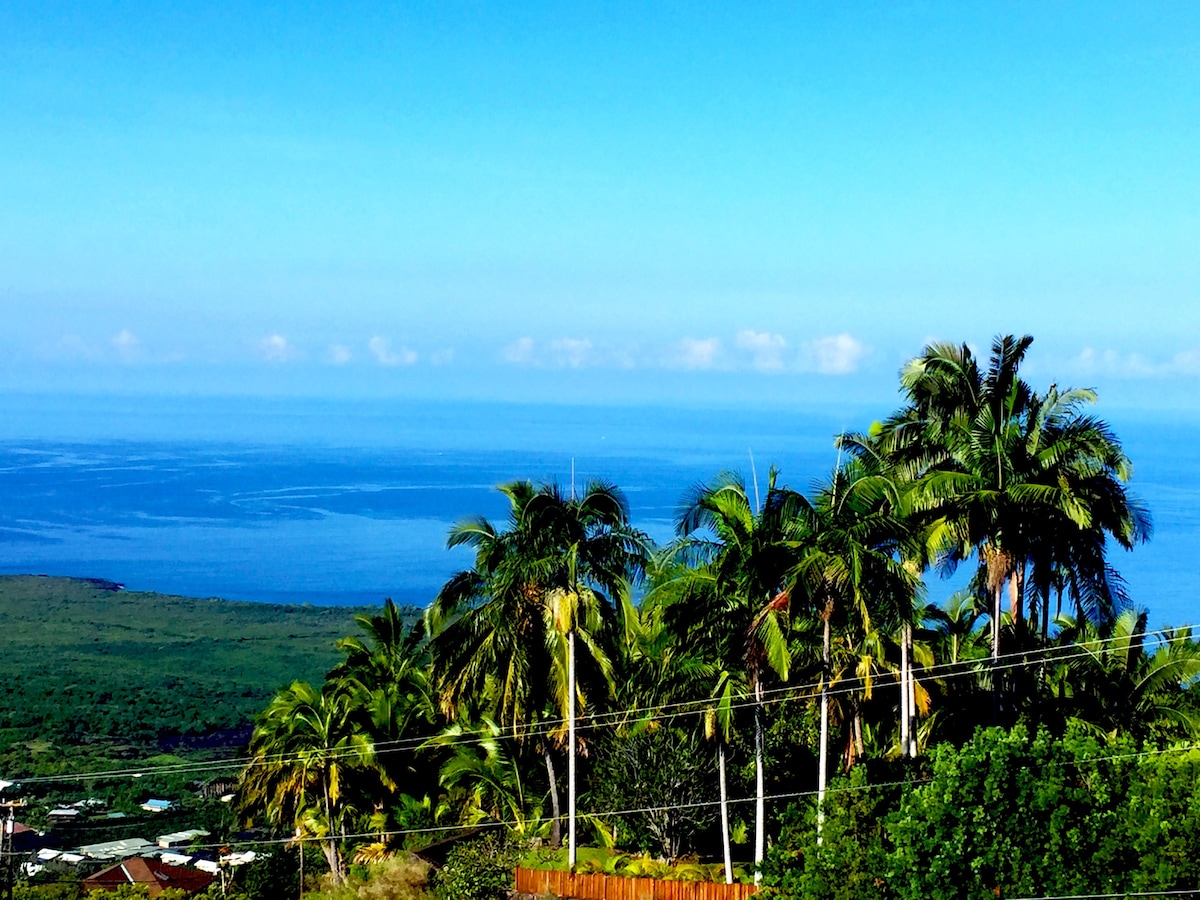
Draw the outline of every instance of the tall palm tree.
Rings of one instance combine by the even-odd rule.
[[[799,559],[791,574],[794,592],[822,622],[822,674],[820,694],[821,721],[818,766],[818,823],[822,822],[824,794],[828,780],[830,685],[833,674],[833,629],[836,625],[858,635],[852,643],[866,642],[879,625],[886,628],[909,620],[917,590],[917,573],[903,561],[914,554],[909,526],[896,512],[902,505],[895,479],[887,472],[856,456],[839,465],[816,496],[801,547]]]
[[[552,751],[562,743],[571,705],[576,700],[586,707],[611,691],[610,645],[620,599],[645,565],[648,539],[630,525],[625,497],[614,485],[598,481],[588,484],[580,497],[564,496],[557,486],[520,481],[499,486],[510,503],[508,526],[500,530],[482,516],[463,520],[451,529],[448,546],[471,546],[476,552],[475,566],[450,578],[427,612],[433,682],[442,712],[453,721],[465,713],[490,713],[519,745],[538,735],[549,783],[553,817],[552,841],[556,847],[561,843],[560,804]],[[571,679],[572,648],[576,641],[582,645],[580,677]]]
[[[345,882],[346,872],[339,845],[346,832],[349,783],[356,772],[370,771],[375,763],[372,743],[357,725],[355,695],[337,682],[329,683],[321,691],[304,682],[296,682],[278,693],[258,719],[250,742],[250,759],[242,773],[239,789],[239,807],[246,813],[262,812],[269,820],[318,837],[335,885]]]
[[[1126,548],[1149,535],[1149,519],[1123,488],[1131,468],[1117,440],[1102,422],[1080,415],[1080,406],[1095,400],[1093,391],[1051,391],[1040,397],[1018,374],[1032,337],[996,337],[986,371],[981,369],[967,345],[932,344],[904,368],[900,379],[909,404],[879,427],[879,435],[894,464],[919,487],[921,508],[937,522],[931,534],[937,558],[950,568],[973,555],[978,561],[991,602],[992,659],[999,660],[1001,640],[1003,592],[1007,585],[1013,629],[1024,629],[1024,581],[1029,563],[1039,564],[1038,577],[1044,585],[1053,566],[1067,561],[1093,589],[1102,584],[1105,539],[1110,536]],[[993,692],[998,716],[999,682],[994,679]]]
[[[682,573],[674,602],[668,611],[668,623],[686,643],[717,661],[722,667],[742,670],[754,702],[754,727],[756,791],[755,864],[759,870],[765,854],[765,737],[763,717],[763,682],[768,670],[786,681],[792,662],[787,636],[791,601],[786,589],[788,573],[796,562],[795,549],[808,503],[803,496],[777,484],[777,471],[772,468],[761,507],[750,499],[741,476],[726,471],[708,485],[697,485],[683,498],[675,530],[680,537],[671,548],[676,558],[695,567]]]
[[[363,635],[339,639],[337,646],[346,656],[328,673],[327,682],[337,683],[357,696],[355,713],[362,729],[377,746],[376,764],[383,774],[382,785],[398,786],[408,781],[421,785],[428,783],[435,772],[425,770],[414,750],[397,745],[418,729],[427,730],[438,718],[428,675],[428,654],[420,621],[409,628],[393,601],[388,599],[380,613],[355,615],[355,620]]]

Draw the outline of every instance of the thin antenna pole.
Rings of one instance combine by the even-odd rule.
[[[752,450],[748,448],[748,452],[750,460],[755,497],[755,509],[756,515],[760,513],[762,509],[756,470],[754,457]]]
[[[573,456],[571,459],[571,500],[575,501],[576,497],[575,484],[575,459]]]

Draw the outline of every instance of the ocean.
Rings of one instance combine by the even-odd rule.
[[[780,482],[807,491],[836,464],[835,434],[866,427],[891,407],[792,410],[431,404],[381,400],[346,402],[289,399],[66,397],[0,397],[0,572],[100,577],[136,589],[203,597],[328,605],[377,605],[385,598],[424,606],[452,573],[470,565],[470,552],[444,548],[447,531],[456,519],[475,514],[502,520],[508,507],[495,485],[518,478],[582,485],[593,477],[611,480],[627,492],[634,522],[658,541],[669,540],[679,500],[690,486],[731,468],[764,485],[771,464],[780,468]],[[1154,516],[1155,537],[1129,554],[1115,548],[1111,559],[1126,579],[1135,604],[1149,608],[1152,627],[1194,622],[1200,574],[1194,562],[1200,529],[1200,425],[1129,415],[1107,415],[1136,465],[1132,489]],[[940,601],[961,581],[930,578],[928,599]]]

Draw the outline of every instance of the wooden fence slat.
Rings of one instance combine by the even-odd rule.
[[[643,878],[626,878],[601,874],[575,874],[554,870],[537,870],[518,868],[516,872],[515,885],[518,892],[535,895],[551,893],[559,897],[574,900],[745,900],[758,892],[756,885],[671,881]]]

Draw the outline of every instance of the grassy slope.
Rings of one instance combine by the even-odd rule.
[[[297,679],[319,682],[338,656],[333,644],[337,638],[356,633],[352,609],[204,600],[110,589],[87,580],[34,576],[0,576],[0,668],[6,689],[0,692],[0,754],[12,743],[84,744],[93,742],[143,744],[174,735],[198,735],[245,725],[278,688]],[[9,765],[21,764],[6,753]]]

